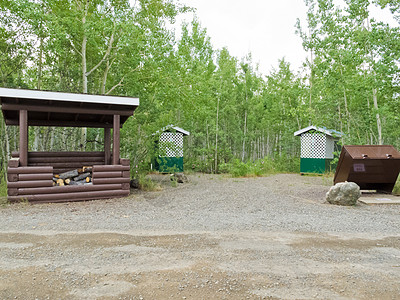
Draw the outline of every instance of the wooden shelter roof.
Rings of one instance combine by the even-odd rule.
[[[19,110],[27,110],[28,114],[28,126],[35,126],[83,127],[104,128],[113,128],[113,115],[120,115],[120,127],[131,116],[139,105],[139,99],[130,97],[79,94],[69,93],[18,89],[0,88],[0,103],[6,125],[19,125]]]

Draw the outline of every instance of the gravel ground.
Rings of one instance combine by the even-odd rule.
[[[247,299],[400,299],[400,206],[370,206],[340,207],[325,203],[324,198],[333,178],[282,174],[259,178],[228,178],[218,175],[189,175],[190,182],[172,187],[168,176],[152,175],[163,187],[161,191],[145,192],[134,190],[129,198],[64,204],[12,205],[0,208],[0,299]]]

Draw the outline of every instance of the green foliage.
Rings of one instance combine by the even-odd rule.
[[[298,172],[299,168],[300,161],[299,159],[295,159],[289,156],[282,155],[274,158],[268,157],[254,161],[243,162],[238,159],[234,159],[232,162],[222,165],[220,169],[222,173],[228,173],[235,177],[244,177],[259,176],[263,176],[280,172]]]
[[[6,180],[1,180],[0,183],[0,197],[7,197],[7,184]]]
[[[5,180],[1,180],[0,183],[0,206],[6,205],[8,203],[7,198],[7,184]],[[1,173],[0,175],[3,177],[3,176]]]
[[[139,182],[139,187],[141,190],[148,191],[157,191],[161,190],[161,186],[153,181],[152,179],[144,174],[139,174],[137,178]]]
[[[400,175],[399,178],[397,180],[392,192],[395,195],[399,195],[400,197]]]
[[[124,125],[121,131],[121,156],[131,159],[131,175],[143,176],[149,172],[151,163],[162,153],[157,153],[154,134],[168,124],[174,124],[192,133],[184,139],[184,161],[186,170],[211,173],[229,172],[236,176],[258,176],[275,172],[298,172],[301,140],[292,133],[311,124],[339,130],[345,134],[343,144],[369,144],[388,143],[400,148],[400,86],[398,81],[400,53],[400,28],[372,20],[367,7],[373,5],[388,6],[396,18],[400,12],[398,1],[374,0],[346,0],[340,7],[332,0],[307,0],[308,14],[307,24],[297,24],[297,29],[306,50],[312,54],[299,71],[292,70],[289,62],[283,59],[266,75],[260,74],[250,54],[242,58],[233,57],[226,48],[214,50],[206,31],[196,17],[189,24],[183,24],[181,37],[175,36],[169,25],[191,9],[172,0],[106,1],[47,1],[17,0],[0,2],[0,86],[7,87],[34,88],[50,90],[131,96],[140,98],[140,106]],[[31,128],[29,149],[37,151],[83,150],[100,152],[103,148],[103,129],[89,128],[85,134],[81,129],[67,128]],[[5,126],[0,115],[1,159],[6,161],[18,146],[18,134],[14,128]]]
[[[177,187],[178,185],[177,179],[174,177],[172,177],[171,180],[171,187]]]

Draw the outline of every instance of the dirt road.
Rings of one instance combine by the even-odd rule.
[[[330,185],[330,178],[280,174],[268,177],[235,179],[209,175],[191,175],[190,183],[172,187],[167,176],[154,176],[163,186],[163,191],[151,192],[132,191],[130,198],[79,203],[35,205],[19,204],[0,208],[0,299],[400,299],[400,206],[373,206],[359,205],[351,208],[334,206],[324,203],[324,196]]]

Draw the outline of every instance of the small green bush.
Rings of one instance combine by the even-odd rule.
[[[161,189],[160,185],[156,183],[150,178],[145,175],[139,175],[138,178],[139,183],[139,187],[141,190],[148,191],[157,191],[161,190]]]
[[[7,197],[7,185],[5,180],[1,180],[0,187],[0,197]]]
[[[400,175],[395,185],[392,192],[395,195],[400,195]]]
[[[2,180],[0,184],[0,206],[4,206],[4,205],[8,204],[7,195],[7,185],[5,180]]]
[[[220,172],[224,173],[228,173],[235,177],[239,177],[260,176],[282,172],[287,172],[291,173],[298,172],[299,168],[300,160],[299,158],[295,158],[281,155],[274,158],[266,157],[263,159],[259,159],[255,161],[242,162],[241,160],[237,159],[225,164],[220,165]]]

